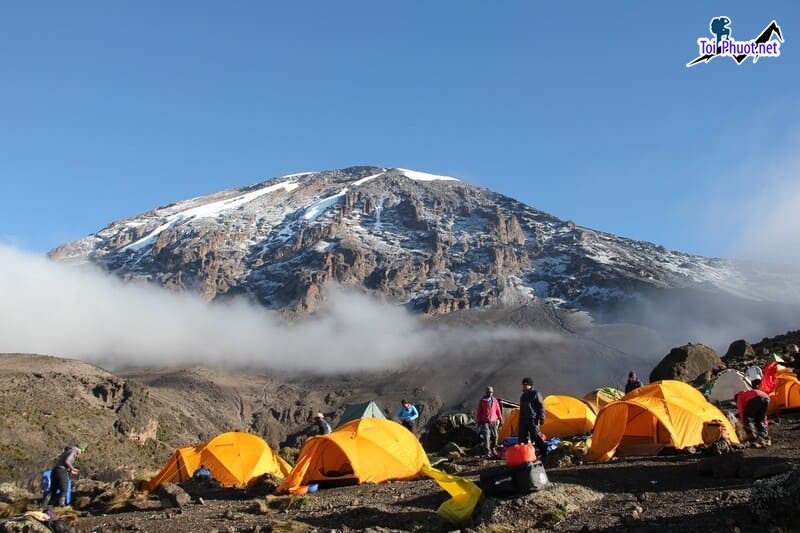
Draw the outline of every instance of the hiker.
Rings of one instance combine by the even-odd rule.
[[[484,451],[489,458],[496,458],[495,449],[497,445],[498,435],[498,427],[503,422],[502,410],[498,400],[493,397],[494,390],[492,386],[487,386],[484,396],[479,400],[476,412],[476,420],[482,440]]]
[[[330,424],[326,421],[323,413],[317,413],[314,417],[315,424],[314,431],[314,435],[325,435],[330,434],[332,430]]]
[[[634,390],[643,386],[641,381],[638,380],[635,371],[631,370],[628,375],[628,379],[625,388],[625,394],[627,394]]]
[[[538,456],[543,458],[547,452],[547,448],[542,436],[539,426],[545,422],[545,411],[541,394],[533,388],[533,383],[531,378],[527,377],[522,380],[522,394],[520,398],[519,417],[519,444],[526,444],[532,441],[537,449]]]
[[[406,399],[402,399],[401,402],[402,407],[398,412],[396,416],[400,423],[413,433],[414,431],[414,426],[413,422],[418,419],[419,415],[417,408]]]
[[[44,496],[42,506],[48,506],[54,498],[57,498],[56,506],[61,507],[65,505],[70,482],[70,476],[78,474],[78,469],[74,467],[74,462],[77,457],[83,453],[86,445],[66,446],[51,471],[50,487],[48,491]]]
[[[761,382],[759,379],[752,382],[753,389],[736,393],[735,398],[739,414],[740,421],[749,435],[754,439],[757,445],[766,446],[770,445],[768,434],[766,415],[769,407],[769,395],[759,389]]]
[[[204,465],[202,465],[194,472],[193,477],[196,480],[208,480],[212,479],[211,471]]]

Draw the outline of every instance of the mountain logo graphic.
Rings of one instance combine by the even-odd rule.
[[[781,28],[774,19],[755,39],[744,41],[737,41],[731,38],[732,32],[732,20],[726,16],[719,16],[711,19],[709,29],[714,39],[702,37],[697,40],[699,56],[685,66],[690,67],[702,62],[707,63],[712,59],[721,56],[731,57],[740,66],[746,58],[752,57],[754,64],[760,56],[773,57],[780,57],[780,46],[784,41]],[[774,35],[777,39],[773,40]]]

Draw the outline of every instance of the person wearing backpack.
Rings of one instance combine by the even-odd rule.
[[[70,483],[71,475],[78,475],[78,469],[74,467],[74,462],[78,456],[82,454],[85,449],[85,445],[66,446],[51,471],[50,484],[49,490],[44,496],[42,504],[44,507],[50,505],[52,500],[57,497],[55,506],[62,507],[65,505]]]

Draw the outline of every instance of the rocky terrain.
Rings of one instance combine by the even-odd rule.
[[[571,308],[592,309],[613,301],[624,301],[655,289],[685,289],[712,290],[750,301],[799,302],[798,278],[768,267],[695,256],[577,226],[497,193],[447,177],[402,169],[354,167],[341,170],[295,174],[166,205],[132,218],[116,221],[94,234],[51,251],[51,257],[64,262],[91,262],[126,279],[151,281],[170,289],[197,291],[210,301],[243,294],[269,308],[304,314],[317,308],[323,289],[330,284],[344,285],[431,315],[504,303],[545,299]]]

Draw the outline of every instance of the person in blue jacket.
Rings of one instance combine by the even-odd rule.
[[[400,423],[413,433],[414,431],[414,421],[418,419],[419,415],[417,408],[406,399],[402,399],[401,402],[402,407],[398,412],[396,416]]]

